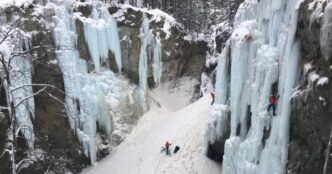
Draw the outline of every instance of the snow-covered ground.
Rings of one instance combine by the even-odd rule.
[[[108,173],[117,174],[203,174],[207,173],[212,174],[221,172],[221,165],[207,158],[204,154],[204,132],[207,118],[211,105],[210,106],[211,98],[207,95],[191,105],[185,106],[188,102],[190,92],[185,90],[175,90],[180,92],[171,92],[164,87],[161,87],[149,93],[152,98],[150,111],[145,114],[138,122],[136,127],[132,131],[132,132],[123,143],[119,145],[115,151],[107,158],[99,162],[93,167],[82,172],[85,174],[104,174]],[[168,156],[164,153],[161,153],[161,148],[165,143],[166,140],[172,143],[172,150],[176,145],[181,147],[178,153]],[[182,86],[188,86],[185,82]]]

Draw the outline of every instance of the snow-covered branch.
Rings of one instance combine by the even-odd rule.
[[[45,87],[32,94],[23,98],[13,106],[16,108],[17,107],[22,103],[30,98],[31,98],[39,94],[47,89],[47,87]]]
[[[29,86],[38,87],[47,87],[55,89],[63,94],[65,94],[65,92],[59,89],[53,85],[47,84],[26,84],[16,87],[10,89],[10,92],[13,92],[19,89],[26,87],[31,87]]]
[[[8,111],[10,109],[8,107],[0,106],[0,112],[4,111]],[[1,112],[0,114],[0,119],[1,117]]]
[[[21,168],[22,165],[27,162],[33,162],[34,160],[30,158],[25,158],[27,159],[24,159],[20,161],[19,162],[16,166],[16,170],[19,172]]]
[[[11,34],[11,33],[14,29],[15,32],[15,28],[12,28],[12,27],[3,35],[5,36],[1,39],[0,44],[4,42]]]

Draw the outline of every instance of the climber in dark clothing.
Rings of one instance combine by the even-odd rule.
[[[277,115],[276,114],[275,111],[276,113],[276,106],[277,98],[273,95],[272,94],[269,98],[269,103],[267,111],[269,112],[272,106],[273,112],[273,116]]]
[[[165,145],[166,153],[168,156],[170,153],[169,147],[171,146],[171,142],[170,144],[167,140]]]
[[[215,95],[212,91],[211,93],[212,100],[211,105],[215,104],[214,103],[215,97]]]

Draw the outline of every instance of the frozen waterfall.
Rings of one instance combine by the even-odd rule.
[[[148,46],[152,39],[152,36],[149,29],[149,24],[148,17],[147,19],[145,12],[143,15],[143,20],[142,25],[140,29],[141,45],[139,57],[139,82],[138,87],[135,92],[137,99],[141,105],[143,112],[147,112],[149,108],[148,103],[148,75],[148,52],[149,54]]]
[[[143,112],[145,112],[149,109],[148,102],[148,75],[149,77],[148,62],[153,58],[152,69],[152,75],[155,83],[159,84],[161,82],[162,72],[162,55],[161,42],[158,34],[155,38],[150,30],[149,25],[149,19],[144,12],[142,24],[140,30],[141,45],[139,57],[139,84],[136,90],[136,96],[138,101],[143,109]]]
[[[76,46],[76,42],[77,36],[75,28],[75,21],[76,17],[67,9],[66,4],[48,4],[54,10],[55,14],[54,18],[56,25],[54,29],[54,37],[58,49],[57,52],[59,63],[63,76],[66,94],[66,106],[67,114],[71,127],[76,133],[84,148],[85,155],[89,156],[92,164],[97,160],[97,146],[100,140],[97,131],[97,123],[109,137],[112,130],[112,123],[111,114],[112,106],[128,97],[126,90],[121,80],[117,78],[112,71],[105,69],[101,69],[101,62],[107,61],[109,49],[114,53],[119,70],[121,69],[121,56],[119,40],[116,23],[108,13],[106,9],[102,9],[99,14],[94,7],[92,14],[92,18],[85,19],[84,32],[92,59],[95,66],[95,70],[89,74],[86,61],[80,58]]]
[[[231,135],[225,142],[222,171],[223,174],[265,174],[269,173],[280,174],[286,173],[286,168],[288,148],[290,119],[290,101],[298,76],[298,63],[300,56],[300,48],[299,43],[295,41],[295,34],[297,23],[298,8],[302,1],[300,0],[277,0],[273,1],[265,0],[247,0],[240,5],[235,18],[235,29],[225,48],[220,55],[217,69],[216,96],[216,103],[210,113],[210,119],[207,131],[207,137],[209,142],[213,142],[223,134],[227,121],[225,117],[226,112],[225,108],[230,108],[231,117],[230,127]],[[271,94],[280,96],[277,106],[277,116],[273,117],[266,111],[268,103],[268,99]],[[248,121],[252,122],[248,126]],[[219,107],[223,105],[226,107]]]

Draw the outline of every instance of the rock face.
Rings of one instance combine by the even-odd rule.
[[[325,36],[327,31],[332,31],[332,24],[324,25],[326,22],[322,15],[318,18],[310,18],[316,9],[307,9],[311,0],[306,0],[300,7],[298,24],[297,37],[301,40],[303,48],[303,54],[302,62],[303,70],[300,77],[301,83],[295,96],[292,100],[291,133],[290,139],[289,154],[288,173],[295,174],[301,173],[302,174],[323,173],[324,160],[332,124],[332,86],[331,82],[332,76],[331,60],[326,56],[330,48],[325,47],[331,44],[330,36]],[[319,39],[323,37],[330,40],[323,44]],[[322,9],[326,11],[326,7],[327,3],[325,2]],[[312,78],[316,75],[320,78]],[[330,13],[325,13],[325,15],[330,15]],[[316,3],[315,7],[319,6]],[[328,78],[328,81],[323,80]]]
[[[162,16],[160,21],[152,18],[154,14],[146,12],[150,22],[150,28],[153,35],[155,37],[159,36],[161,41],[162,51],[162,62],[163,64],[162,81],[173,80],[183,76],[189,76],[198,78],[200,74],[204,69],[206,53],[209,49],[206,41],[190,41],[185,39],[186,34],[183,28],[178,24],[169,28],[170,35],[168,38],[163,28],[168,19]],[[140,34],[140,27],[141,29],[143,11],[133,8],[127,7],[123,9],[117,6],[113,6],[109,7],[109,13],[116,17],[118,22],[119,36],[121,41],[122,63],[123,65],[122,70],[131,80],[137,84],[138,80],[138,66],[141,43]],[[76,25],[76,29],[78,33],[78,46],[81,58],[89,59],[89,55],[88,51],[84,51],[87,47],[86,43],[85,43],[83,26],[81,21],[77,21]],[[91,7],[87,6],[80,6],[75,9],[75,11],[80,12],[86,17],[90,16]],[[111,52],[109,56],[111,69],[118,73],[118,69],[116,66],[114,57]],[[149,57],[148,63],[149,69],[149,83],[152,84],[152,57]],[[116,13],[121,13],[122,17],[118,17]]]
[[[70,128],[63,105],[45,94],[35,96],[35,118],[33,121],[36,139],[35,146],[35,151],[36,155],[39,159],[27,168],[22,169],[20,173],[28,174],[37,173],[42,173],[47,170],[57,173],[64,173],[68,170],[74,173],[79,173],[84,168],[90,164],[89,159],[84,156],[81,145],[72,129]],[[57,62],[55,44],[53,39],[52,26],[48,24],[52,19],[52,12],[48,12],[39,16],[32,15],[36,7],[32,5],[23,9],[19,8],[9,8],[5,10],[3,15],[9,24],[13,16],[21,16],[24,18],[23,23],[18,24],[22,30],[32,33],[32,46],[42,46],[30,52],[39,60],[33,63],[34,71],[32,75],[33,83],[51,84],[58,89],[51,88],[47,91],[64,102],[64,84],[61,71]],[[163,72],[162,81],[172,80],[184,76],[190,76],[198,79],[200,74],[204,68],[206,51],[208,51],[208,47],[206,42],[202,41],[193,42],[184,39],[186,35],[182,28],[175,26],[170,29],[170,37],[166,39],[166,34],[160,29],[164,26],[165,18],[160,21],[155,21],[151,20],[150,27],[155,37],[159,31],[161,41],[162,49]],[[138,83],[138,65],[141,42],[139,37],[143,11],[128,8],[124,14],[125,19],[117,22],[121,41],[122,60],[123,64],[122,72],[134,83]],[[82,21],[76,20],[76,30],[78,35],[77,46],[80,57],[91,63],[87,66],[93,66],[84,36],[84,30]],[[4,119],[0,119],[0,152],[4,147],[6,126]],[[0,158],[0,173],[6,174],[10,173],[9,160],[5,158]],[[75,11],[80,12],[85,16],[89,16],[91,12],[91,7],[88,5],[84,6],[77,6]],[[109,65],[112,70],[118,72],[113,54],[109,53]],[[18,159],[25,157],[25,152],[26,148],[23,141],[19,148]],[[149,59],[149,82],[150,86],[154,85],[152,78],[152,60]],[[109,10],[112,15],[119,10],[119,7],[110,6]],[[1,92],[0,96],[1,104],[5,102],[4,96]],[[152,14],[148,14],[149,19],[152,19]],[[33,91],[37,91],[41,88],[34,88]],[[122,141],[117,140],[116,145]],[[136,120],[140,117],[136,116]]]

